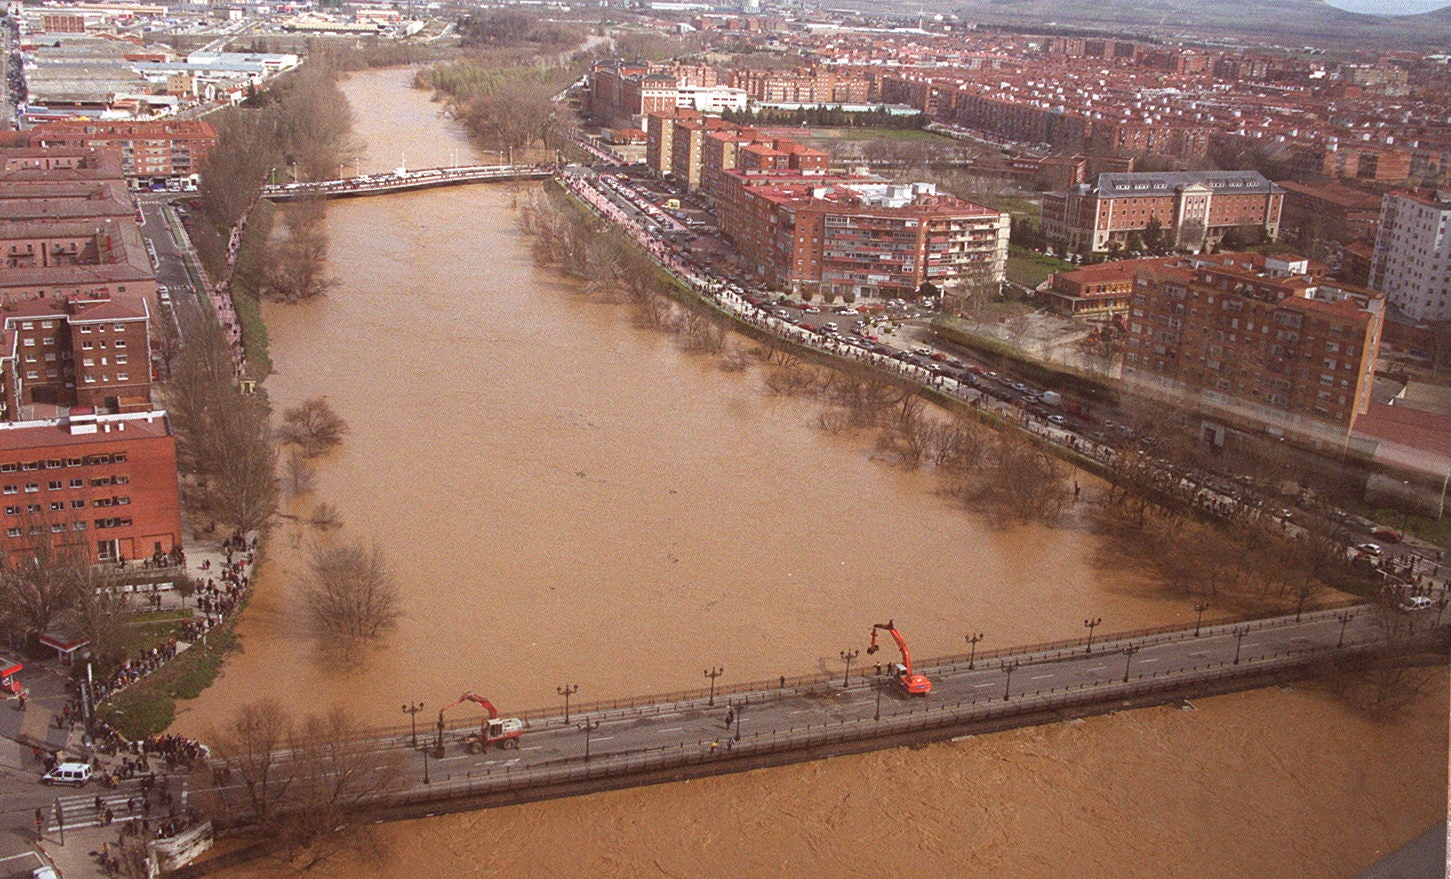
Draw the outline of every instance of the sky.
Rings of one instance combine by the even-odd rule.
[[[1410,14],[1431,11],[1451,4],[1451,0],[1324,0],[1330,5],[1356,12],[1389,15]]]

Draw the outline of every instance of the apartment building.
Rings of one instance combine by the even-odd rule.
[[[1432,194],[1404,191],[1387,194],[1383,200],[1369,286],[1385,293],[1389,302],[1414,321],[1451,321],[1451,193],[1441,192]]]
[[[110,149],[120,153],[123,174],[141,187],[199,173],[208,153],[217,143],[216,131],[210,123],[200,120],[165,120],[134,122],[108,122],[92,120],[63,120],[44,124],[30,132],[29,140],[31,147],[50,148]]]
[[[1130,306],[1123,376],[1146,392],[1157,393],[1241,427],[1257,428],[1292,437],[1320,448],[1344,444],[1356,417],[1366,412],[1384,318],[1384,299],[1377,293],[1312,276],[1307,260],[1297,257],[1266,257],[1254,254],[1220,254],[1208,257],[1181,257],[1137,271]]]
[[[150,410],[151,394],[149,315],[145,301],[137,295],[116,299],[105,297],[78,297],[60,302],[37,300],[19,303],[0,308],[0,421],[28,420],[75,406],[109,412],[129,412]]]
[[[1075,251],[1105,252],[1115,245],[1126,248],[1157,226],[1168,245],[1193,251],[1217,242],[1233,228],[1278,235],[1284,190],[1254,171],[1209,171],[1205,172],[1101,173],[1095,181],[1044,196],[1042,215],[1043,234],[1056,246]]]
[[[848,300],[915,296],[925,282],[940,288],[953,283],[1002,280],[1005,275],[1010,216],[940,192],[930,183],[901,184],[858,180],[826,183],[818,179],[730,188],[746,203],[728,211],[734,228],[722,230],[736,239],[740,251],[754,260],[757,273],[802,295],[820,295]],[[741,172],[730,172],[729,177],[749,177]]]
[[[141,558],[181,546],[182,535],[174,437],[164,411],[104,416],[78,409],[60,420],[0,423],[0,544],[7,558],[23,557],[46,539],[57,547],[84,547],[93,563]]]

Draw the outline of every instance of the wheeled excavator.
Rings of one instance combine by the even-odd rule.
[[[487,713],[478,733],[469,733],[462,739],[468,753],[480,753],[491,745],[506,749],[517,749],[525,726],[524,720],[516,718],[499,718],[499,712],[490,701],[472,692],[466,692],[457,699],[441,708],[438,715],[436,742],[433,750],[435,758],[441,759],[445,752],[444,738],[445,730],[444,714],[450,709],[464,702],[472,702],[481,706]]]
[[[903,637],[895,627],[893,621],[889,620],[886,624],[874,624],[871,633],[871,642],[867,651],[870,656],[880,649],[878,642],[878,630],[885,630],[893,637],[902,654],[902,663],[890,663],[889,669],[908,694],[925,696],[931,691],[932,685],[929,679],[924,675],[917,673],[913,670],[909,649]]]

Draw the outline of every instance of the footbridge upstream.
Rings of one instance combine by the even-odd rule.
[[[378,730],[359,743],[381,764],[384,751],[403,761],[407,781],[371,804],[384,817],[418,816],[635,786],[994,731],[1259,687],[1358,664],[1379,655],[1445,656],[1451,626],[1443,626],[1440,611],[1405,613],[1377,605],[1354,603],[1286,616],[1182,628],[1170,627],[996,651],[976,651],[915,666],[934,682],[929,696],[910,696],[874,659],[898,660],[891,647],[846,674],[817,675],[680,693],[522,713],[526,727],[515,748],[470,753],[463,740],[481,729],[478,711],[447,726]],[[244,814],[247,793],[237,772],[229,777],[214,764],[212,793]]]
[[[333,199],[382,195],[438,187],[527,179],[541,179],[554,174],[555,166],[548,164],[521,165],[510,164],[490,166],[468,166],[406,170],[332,180],[268,185],[263,187],[261,197],[276,202],[284,202],[315,198]]]

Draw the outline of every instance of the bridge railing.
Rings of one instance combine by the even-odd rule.
[[[1196,686],[1208,688],[1225,685],[1233,678],[1297,670],[1331,658],[1349,658],[1383,649],[1379,639],[1340,646],[1311,646],[1291,648],[1237,662],[1226,660],[1207,662],[1171,671],[1148,670],[1130,674],[1128,681],[1090,682],[1011,693],[1011,699],[995,693],[947,703],[921,703],[901,712],[879,717],[844,718],[767,730],[747,730],[739,740],[726,736],[616,754],[598,754],[592,761],[541,767],[491,769],[455,775],[436,775],[428,787],[414,787],[395,796],[393,802],[415,802],[584,781],[758,755],[763,755],[956,726],[989,724],[1017,716],[1051,713],[1074,708],[1156,696]]]
[[[992,667],[1012,658],[1024,665],[1057,661],[1082,654],[1087,644],[1087,637],[977,651],[975,658],[966,653],[929,658],[915,664],[926,671],[957,671],[967,667],[971,658],[976,666]],[[570,718],[594,717],[608,720],[610,715],[649,716],[681,710],[682,706],[704,705],[711,700],[712,689],[704,687],[586,702],[570,702]],[[841,684],[843,673],[822,672],[729,684],[718,684],[713,691],[714,701],[720,704],[794,696]],[[1142,645],[1192,639],[1195,628],[1174,624],[1096,634],[1095,645],[1132,640]],[[1243,614],[1215,618],[1201,626],[1206,635],[1229,626],[1257,630],[1295,624],[1294,616],[1264,618]],[[542,729],[563,726],[563,703],[505,714],[525,720],[532,727]],[[361,737],[407,747],[411,740],[411,727],[405,723],[365,730]],[[481,719],[476,714],[445,719],[445,732],[449,735],[480,727]],[[1361,599],[1346,599],[1320,603],[1303,611],[1308,614],[1368,605]],[[849,680],[854,687],[868,685],[876,676],[874,666],[854,669]],[[436,717],[418,722],[418,739],[431,741],[437,730]]]

